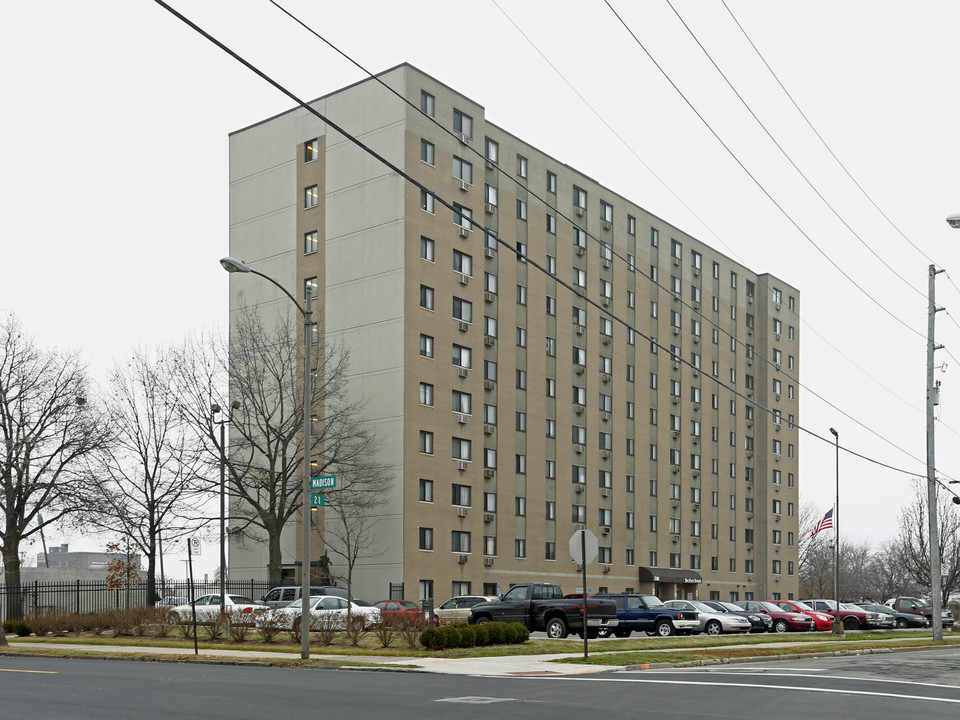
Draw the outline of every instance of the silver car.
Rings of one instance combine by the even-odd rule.
[[[699,613],[699,628],[693,631],[694,634],[705,633],[709,635],[718,635],[722,633],[732,633],[751,632],[751,621],[743,616],[726,613],[720,613],[705,603],[697,600],[671,600],[663,603],[668,607],[679,610],[687,610]]]

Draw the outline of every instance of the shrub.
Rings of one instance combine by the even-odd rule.
[[[416,647],[419,636],[428,625],[427,621],[422,614],[402,613],[397,618],[397,622],[398,632],[410,649]]]
[[[490,645],[503,644],[505,640],[505,623],[499,622],[487,623],[488,636]]]
[[[485,646],[490,644],[490,637],[487,623],[473,626],[475,631],[476,645],[479,646]]]
[[[144,636],[149,628],[156,621],[156,613],[154,608],[140,607],[128,609],[130,621],[130,627],[133,634],[138,637]]]
[[[254,614],[254,623],[260,634],[263,642],[268,643],[273,642],[279,634],[284,628],[285,618],[274,609]]]
[[[475,626],[467,624],[462,624],[458,626],[460,637],[461,647],[473,647],[477,646],[477,636]]]
[[[395,615],[390,615],[386,616],[381,616],[380,620],[374,627],[374,632],[378,640],[384,648],[388,647],[396,636],[398,632],[398,623]]]
[[[226,621],[226,631],[232,641],[237,642],[244,642],[252,631],[254,627],[249,613],[243,613],[235,609],[227,610]]]
[[[3,623],[4,632],[8,634],[15,634],[19,637],[25,637],[31,635],[31,627],[23,620],[8,620]]]
[[[164,638],[168,637],[176,626],[176,618],[169,612],[169,608],[158,608],[156,616],[155,629],[158,637]]]
[[[360,615],[351,615],[348,621],[345,617],[345,631],[346,637],[352,646],[358,646],[360,639],[367,631],[366,617]]]

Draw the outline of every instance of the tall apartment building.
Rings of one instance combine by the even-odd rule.
[[[729,600],[797,596],[798,291],[772,275],[755,273],[485,119],[484,107],[407,64],[378,75],[402,100],[372,78],[320,98],[311,105],[406,172],[431,193],[409,183],[300,107],[230,135],[231,253],[300,293],[315,292],[321,309],[320,342],[339,341],[352,352],[352,392],[367,399],[366,415],[385,440],[382,459],[391,467],[392,487],[376,521],[380,554],[363,560],[355,573],[355,594],[375,600],[399,582],[412,599],[504,590],[512,583],[530,579],[556,581],[570,593],[582,584],[568,542],[581,524],[599,537],[599,558],[587,567],[590,589]],[[231,312],[256,303],[262,313],[285,311],[289,301],[267,284],[231,275]],[[248,544],[231,546],[231,571],[243,577],[265,571],[265,548]],[[296,527],[284,539],[284,564],[293,570],[299,558]]]

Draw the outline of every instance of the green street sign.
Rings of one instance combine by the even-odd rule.
[[[325,507],[325,495],[320,493],[312,493],[310,497],[310,505],[313,507]]]
[[[327,475],[329,476],[310,477],[310,486],[311,490],[315,490],[332,489],[336,488],[337,484],[335,475]]]

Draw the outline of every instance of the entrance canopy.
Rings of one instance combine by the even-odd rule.
[[[672,568],[640,567],[638,573],[640,582],[645,582],[679,584],[683,585],[690,584],[698,584],[702,583],[702,578],[700,574],[691,570],[676,569]]]

